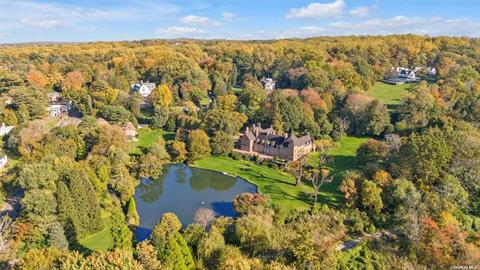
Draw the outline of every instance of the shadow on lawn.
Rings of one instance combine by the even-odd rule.
[[[386,106],[388,111],[393,112],[395,112],[397,108],[398,108],[400,104],[387,104]]]
[[[284,178],[273,178],[269,176],[267,176],[263,173],[257,171],[256,172],[254,168],[250,168],[242,167],[240,170],[254,177],[257,177],[263,179],[267,179],[271,182],[281,182],[288,185],[295,185],[293,182],[289,182],[282,180]]]
[[[331,166],[331,173],[335,175],[331,183],[324,183],[321,187],[319,191],[318,198],[318,203],[323,203],[333,205],[337,205],[343,200],[343,196],[339,190],[339,186],[343,180],[345,172],[349,170],[353,170],[358,168],[357,160],[355,156],[348,156],[338,155],[334,157],[333,162]],[[309,203],[313,203],[313,191],[311,192],[301,192],[299,199]],[[303,184],[313,188],[312,184],[308,181],[303,181]]]

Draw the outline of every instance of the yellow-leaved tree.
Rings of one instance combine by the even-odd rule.
[[[172,93],[170,89],[167,85],[163,84],[159,86],[150,94],[150,99],[152,104],[155,106],[163,107],[167,107],[171,105],[173,98]]]

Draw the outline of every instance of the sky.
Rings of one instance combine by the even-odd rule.
[[[107,41],[124,40],[189,38],[208,39],[236,39],[240,40],[261,39],[303,38],[318,36],[413,34],[436,36],[441,35],[480,37],[480,0],[323,0],[311,1],[297,0],[293,1],[279,0],[156,0],[85,0],[81,1],[67,0],[0,0],[0,43],[43,42]]]

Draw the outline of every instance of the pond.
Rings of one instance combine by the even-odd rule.
[[[147,239],[152,229],[162,215],[167,212],[173,212],[178,216],[184,226],[193,222],[195,212],[200,208],[208,208],[213,209],[217,216],[235,216],[232,200],[239,194],[244,192],[257,193],[257,187],[240,178],[230,176],[217,172],[198,168],[194,168],[181,164],[173,164],[165,167],[162,175],[157,180],[142,179],[141,184],[136,188],[135,195],[137,210],[140,217],[140,224],[137,228],[135,235],[136,240],[141,241]]]

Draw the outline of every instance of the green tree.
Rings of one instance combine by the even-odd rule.
[[[128,224],[132,226],[138,226],[139,224],[139,216],[136,207],[136,203],[134,197],[131,197],[128,204],[127,211],[127,216]]]
[[[184,161],[187,157],[187,152],[185,143],[177,140],[172,141],[168,142],[167,147],[168,153],[170,154],[172,162],[180,162]]]
[[[400,150],[400,162],[403,172],[407,176],[412,176],[416,179],[423,179],[429,182],[433,181],[445,171],[452,156],[452,149],[442,131],[437,128],[432,128],[421,134],[414,133],[409,136],[407,142],[403,144]]]
[[[57,222],[54,222],[50,227],[48,231],[48,246],[55,247],[62,250],[68,250],[69,243],[68,242],[65,235],[64,230],[61,224]]]
[[[181,223],[174,213],[166,213],[154,227],[150,238],[158,253],[158,255],[164,267],[174,269],[194,269],[195,267],[191,252],[187,244],[179,232],[181,228]]]
[[[14,110],[18,112],[22,109],[27,113],[27,119],[20,118],[24,121],[32,119],[38,119],[43,117],[47,115],[47,98],[45,94],[41,91],[37,89],[29,89],[22,87],[13,89],[10,93],[12,99],[12,103],[11,105]]]
[[[382,197],[381,196],[382,190],[375,182],[367,180],[365,180],[362,185],[361,195],[361,199],[362,205],[364,208],[369,210],[376,214],[380,213],[380,212],[383,207]]]
[[[390,115],[388,111],[384,105],[379,103],[378,100],[374,100],[366,107],[364,115],[364,121],[363,126],[364,134],[372,135],[377,136],[383,133],[390,124]]]
[[[154,246],[150,244],[151,243],[147,240],[148,241],[143,241],[136,245],[136,252],[138,260],[142,266],[145,270],[158,270],[162,269],[162,267],[161,263],[158,259],[158,255],[156,250]]]
[[[210,147],[208,135],[202,130],[201,129],[197,129],[190,132],[188,136],[188,140],[187,144],[188,150],[188,157],[190,161],[192,161],[200,159],[205,157],[209,155],[211,150]]]
[[[76,236],[80,239],[88,235],[99,231],[103,229],[104,225],[101,219],[99,202],[98,203],[95,191],[84,169],[80,168],[75,164],[70,165],[66,164],[67,165],[60,174],[60,179],[66,183],[73,206],[73,212],[74,218],[72,218]]]
[[[132,120],[132,116],[130,112],[123,107],[119,106],[108,105],[104,106],[100,112],[100,116],[104,118],[106,120],[112,123],[119,124],[124,124]]]
[[[116,248],[129,248],[132,246],[133,234],[128,227],[125,217],[121,209],[117,209],[112,212],[111,218],[111,225],[110,229],[113,240],[114,246]]]
[[[212,151],[213,155],[226,155],[230,154],[233,150],[234,146],[234,141],[231,135],[222,131],[219,131],[215,133],[215,134],[211,139],[210,144]]]
[[[148,148],[147,153],[141,156],[138,161],[138,167],[139,173],[141,177],[147,177],[158,178],[161,174],[163,169],[163,165],[169,161],[169,156],[165,148],[165,143],[162,139]]]

